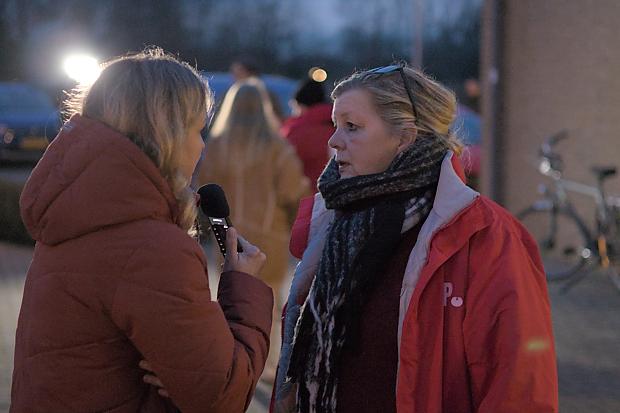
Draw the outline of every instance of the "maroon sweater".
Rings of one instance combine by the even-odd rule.
[[[409,256],[419,234],[420,224],[404,233],[394,254],[387,263],[385,272],[369,295],[362,311],[362,322],[360,327],[359,346],[355,351],[348,350],[346,346],[343,350],[338,370],[337,413],[381,412],[385,413],[396,412],[396,385],[398,358],[398,345],[397,338],[400,295],[404,273]]]

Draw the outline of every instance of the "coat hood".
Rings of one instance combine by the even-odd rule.
[[[23,222],[34,239],[48,245],[55,245],[99,230],[106,227],[144,219],[176,221],[177,204],[172,191],[154,163],[132,142],[125,136],[100,122],[75,114],[63,127],[33,171],[25,186],[20,199],[20,206]]]

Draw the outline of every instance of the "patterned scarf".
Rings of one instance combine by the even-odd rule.
[[[338,362],[344,346],[349,351],[357,351],[361,311],[368,293],[373,287],[398,243],[402,233],[425,219],[431,208],[442,161],[448,149],[441,139],[419,136],[413,146],[397,156],[386,171],[381,173],[340,179],[337,163],[332,159],[320,177],[318,186],[328,209],[336,209],[334,221],[330,225],[317,272],[296,326],[290,363],[287,378],[298,383],[297,404],[299,413],[336,412]]]

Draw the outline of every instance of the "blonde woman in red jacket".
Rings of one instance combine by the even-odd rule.
[[[191,412],[240,412],[247,408],[268,352],[273,300],[271,289],[255,277],[266,258],[255,246],[243,241],[244,253],[236,253],[236,233],[229,231],[227,256],[220,280],[217,301],[211,301],[205,257],[199,244],[189,234],[196,216],[195,194],[187,186],[204,146],[201,135],[211,104],[211,92],[194,69],[157,49],[118,59],[107,64],[96,82],[74,101],[73,114],[34,170],[22,193],[21,210],[24,222],[37,244],[27,277],[17,331],[11,412]],[[156,387],[143,382],[144,371],[138,365],[143,358],[164,385],[170,398],[161,398]]]
[[[558,412],[557,374],[548,295],[539,253],[533,239],[508,212],[465,185],[457,156],[462,146],[450,130],[456,106],[454,94],[419,71],[399,64],[356,73],[338,84],[333,92],[335,132],[328,143],[337,152],[319,179],[319,193],[302,203],[291,239],[291,250],[300,257],[283,320],[283,342],[272,404],[273,412],[491,413]]]

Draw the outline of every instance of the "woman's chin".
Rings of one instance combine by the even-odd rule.
[[[339,174],[341,179],[343,179],[350,178],[356,176],[356,174],[352,172],[350,166],[346,165],[348,166],[343,166],[339,168]]]

